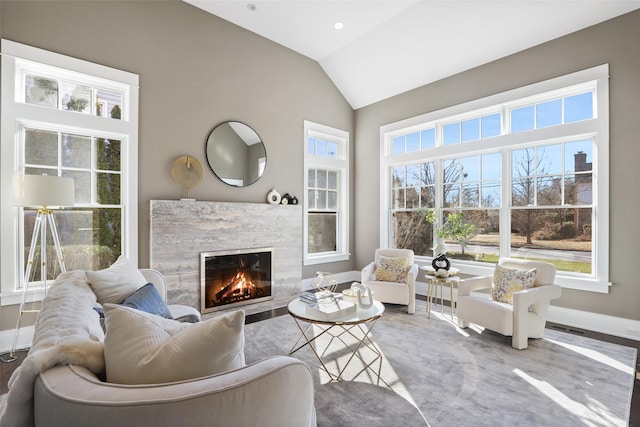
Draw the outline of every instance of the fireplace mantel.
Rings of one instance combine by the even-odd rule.
[[[266,203],[242,203],[175,200],[150,200],[150,267],[163,273],[167,281],[168,303],[189,305],[199,310],[201,306],[200,301],[200,252],[273,247],[273,301],[261,302],[243,307],[247,313],[268,309],[273,306],[281,306],[300,293],[302,277],[302,210],[300,205],[273,205]]]

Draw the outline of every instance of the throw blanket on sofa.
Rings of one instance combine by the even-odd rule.
[[[99,316],[93,308],[96,304],[96,297],[89,285],[84,271],[77,270],[63,273],[54,281],[44,301],[36,323],[32,347],[20,367],[14,372],[9,381],[9,392],[0,411],[0,426],[34,426],[33,409],[33,388],[35,380],[39,374],[54,366],[71,364],[85,367],[97,374],[104,372],[104,334],[99,322]]]

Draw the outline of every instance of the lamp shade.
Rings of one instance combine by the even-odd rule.
[[[13,179],[14,199],[14,205],[26,207],[51,207],[74,206],[74,180],[68,177],[64,177],[43,175],[14,175]]]

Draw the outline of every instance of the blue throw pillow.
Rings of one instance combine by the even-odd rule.
[[[129,307],[160,316],[169,319],[173,319],[173,318],[167,306],[155,287],[152,283],[147,283],[124,300],[121,305]]]

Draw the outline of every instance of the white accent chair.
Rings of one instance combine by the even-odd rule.
[[[461,328],[467,328],[471,322],[506,336],[512,336],[512,347],[519,350],[527,348],[528,344],[528,338],[542,338],[545,326],[550,300],[560,297],[561,293],[561,287],[553,284],[556,273],[556,267],[550,263],[509,258],[501,258],[498,264],[507,268],[522,270],[537,269],[534,287],[513,293],[513,305],[492,300],[484,295],[473,295],[471,292],[492,287],[493,276],[476,277],[463,280],[458,283],[458,294],[457,311],[458,323]]]
[[[375,300],[385,303],[408,305],[407,310],[409,314],[415,314],[415,283],[418,273],[418,265],[414,263],[414,251],[407,249],[384,249],[380,248],[375,250],[375,256],[374,261],[370,263],[361,270],[361,283],[373,290]],[[375,275],[376,267],[382,257],[395,258],[407,258],[407,264],[409,267],[406,276],[405,283],[388,282],[375,280]]]

